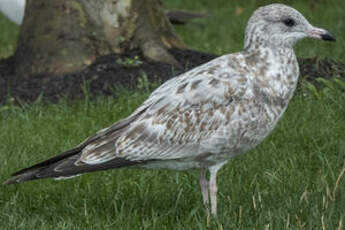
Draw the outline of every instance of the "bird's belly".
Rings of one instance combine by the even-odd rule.
[[[144,164],[139,165],[136,167],[147,169],[163,169],[174,170],[179,171],[192,169],[205,167],[206,165],[202,162],[196,161],[192,159],[183,159],[177,160],[171,159],[173,160],[160,160],[148,162]]]
[[[224,162],[235,156],[245,153],[257,145],[271,132],[284,111],[286,108],[275,107],[270,105],[253,103],[246,103],[243,111],[234,111],[230,122],[224,122],[213,134],[206,137],[201,141],[198,153],[186,154],[191,156],[177,159],[167,159],[150,161],[144,164],[139,165],[140,168],[153,169],[187,170],[194,168],[203,168]]]

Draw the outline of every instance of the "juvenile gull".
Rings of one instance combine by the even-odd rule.
[[[216,176],[219,169],[231,158],[244,153],[258,145],[272,130],[286,109],[296,87],[299,74],[298,64],[292,46],[299,40],[306,37],[332,41],[336,41],[326,30],[314,27],[295,9],[281,4],[272,4],[256,10],[249,20],[245,33],[244,47],[241,52],[222,56],[169,80],[154,91],[150,96],[133,114],[88,138],[75,148],[35,165],[17,172],[4,184],[11,184],[31,180],[51,177],[56,178],[69,177],[88,172],[124,167],[183,170],[197,168],[201,170],[200,183],[204,204],[209,215],[209,202],[212,214],[216,215],[217,206],[216,195],[217,191]],[[209,181],[206,176],[207,171],[211,172]]]

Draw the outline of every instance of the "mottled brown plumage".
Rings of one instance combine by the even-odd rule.
[[[6,182],[8,184],[48,177],[56,178],[73,176],[81,173],[120,167],[157,168],[179,170],[201,168],[200,183],[204,202],[208,210],[209,201],[211,205],[211,211],[215,216],[217,207],[216,196],[216,173],[232,157],[244,153],[258,145],[272,130],[286,109],[297,84],[299,72],[295,55],[292,48],[295,42],[305,37],[311,37],[330,40],[330,36],[325,30],[314,27],[296,10],[281,4],[273,4],[257,9],[247,25],[243,51],[222,56],[172,79],[168,81],[154,91],[150,96],[132,115],[99,132],[85,141],[76,148],[51,159],[15,173],[13,177]],[[210,170],[210,181],[206,179],[206,170]]]

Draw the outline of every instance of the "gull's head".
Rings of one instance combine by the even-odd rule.
[[[253,14],[249,20],[246,29],[245,34],[244,49],[257,48],[260,46],[283,47],[291,48],[297,41],[306,37],[330,41],[335,41],[335,38],[325,29],[315,27],[310,24],[301,13],[291,7],[281,4],[271,4],[257,9]]]

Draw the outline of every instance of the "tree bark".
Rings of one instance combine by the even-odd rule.
[[[184,48],[183,42],[175,33],[163,10],[161,0],[48,0],[28,0],[24,18],[19,37],[17,49],[14,55],[14,59],[16,63],[16,73],[29,77],[34,74],[41,73],[52,73],[61,74],[81,70],[91,63],[99,56],[115,53],[122,53],[130,49],[140,48],[144,56],[150,60],[158,61],[178,65],[177,61],[168,52],[168,48]]]

